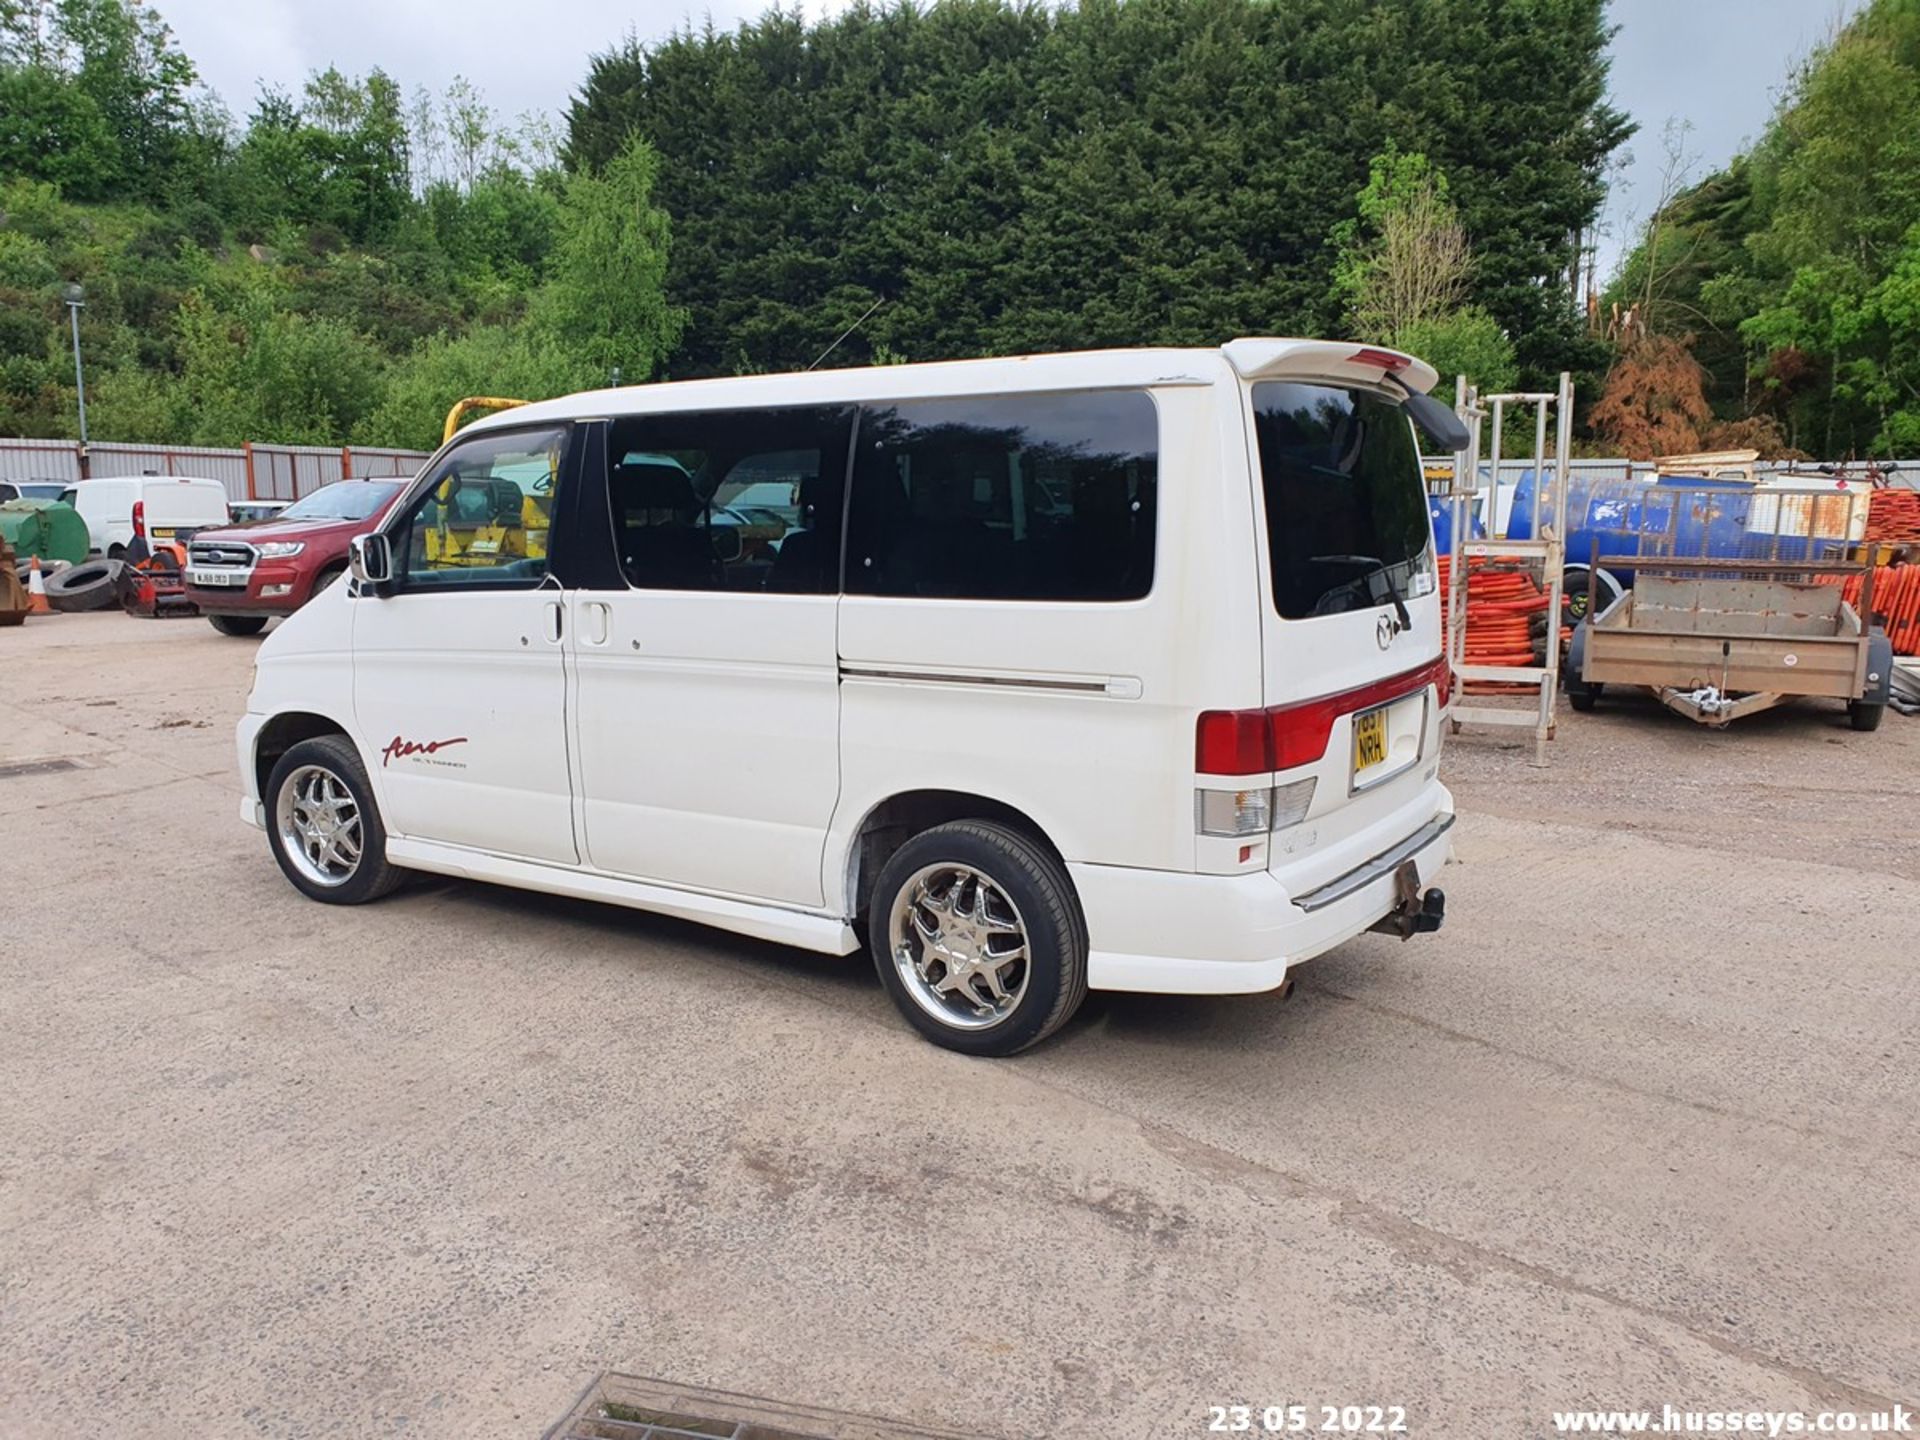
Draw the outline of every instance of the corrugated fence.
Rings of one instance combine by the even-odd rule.
[[[377,447],[319,447],[250,443],[238,448],[155,446],[97,442],[86,447],[84,474],[95,479],[153,474],[212,478],[222,482],[230,499],[298,499],[328,483],[345,478],[412,476],[428,457],[427,452]],[[83,476],[81,447],[74,441],[0,438],[0,479],[78,482]]]

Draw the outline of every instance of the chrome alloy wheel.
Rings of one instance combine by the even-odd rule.
[[[358,869],[365,841],[360,809],[350,790],[336,774],[320,766],[307,765],[292,772],[281,786],[276,801],[276,825],[285,853],[300,872],[313,883],[330,888],[347,883]]]
[[[1030,971],[1027,930],[1016,906],[990,878],[968,866],[948,863],[926,866],[912,875],[898,890],[889,917],[889,952],[905,990],[919,1006],[943,1024],[965,1030],[983,1030],[1001,1022],[1017,1007],[1026,992]]]

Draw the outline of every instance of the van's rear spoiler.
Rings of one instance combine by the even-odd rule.
[[[1347,342],[1288,339],[1243,338],[1228,343],[1221,348],[1230,365],[1246,380],[1346,381],[1387,386],[1401,394],[1400,405],[1427,439],[1447,451],[1464,450],[1471,442],[1465,426],[1449,407],[1427,395],[1440,379],[1436,370],[1425,362],[1399,351]]]
[[[1285,338],[1240,338],[1223,345],[1222,352],[1235,371],[1245,379],[1335,379],[1376,384],[1389,377],[1402,383],[1400,388],[1426,393],[1440,381],[1436,369],[1418,358],[1385,348],[1350,342]]]

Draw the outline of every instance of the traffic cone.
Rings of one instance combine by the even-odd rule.
[[[40,559],[37,555],[30,558],[30,567],[27,614],[52,614],[45,588]]]

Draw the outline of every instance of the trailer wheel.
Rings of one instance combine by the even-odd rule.
[[[1879,728],[1886,709],[1885,702],[1848,701],[1848,710],[1850,723],[1853,730],[1861,732],[1870,732]]]
[[[1562,688],[1570,704],[1577,712],[1588,713],[1594,710],[1597,699],[1604,690],[1604,683],[1588,683],[1583,679],[1584,657],[1588,628],[1584,621],[1575,626],[1562,673]]]

